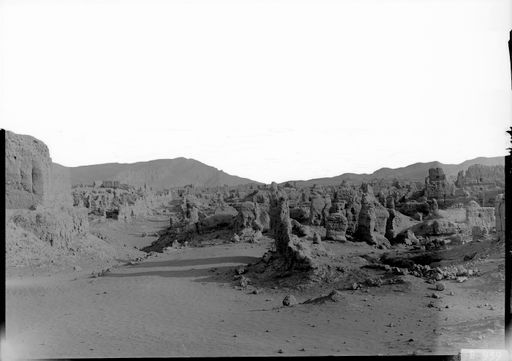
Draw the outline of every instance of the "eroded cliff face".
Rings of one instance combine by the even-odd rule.
[[[44,143],[28,135],[21,135],[6,131],[5,141],[6,159],[6,209],[26,209],[47,203],[49,196],[51,173],[51,160],[48,148]]]
[[[20,135],[6,130],[6,212],[7,234],[6,241],[7,251],[6,256],[8,265],[16,265],[23,260],[38,259],[44,261],[44,254],[54,254],[55,249],[65,253],[71,251],[72,244],[87,247],[95,242],[108,251],[109,257],[113,254],[111,247],[100,240],[91,240],[87,212],[84,208],[73,207],[69,171],[64,167],[52,162],[48,147],[41,141],[31,136]]]
[[[29,135],[21,135],[6,130],[6,209],[27,209],[39,206],[51,207],[56,206],[72,206],[70,175],[67,168],[52,162],[48,147],[41,141]]]

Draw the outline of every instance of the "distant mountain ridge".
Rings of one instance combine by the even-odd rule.
[[[232,186],[247,184],[264,184],[253,180],[228,174],[222,171],[193,159],[181,157],[172,159],[162,159],[132,163],[111,163],[74,167],[66,167],[69,171],[72,185],[83,184],[90,184],[98,180],[118,180],[122,183],[126,183],[138,187],[146,184],[156,190],[193,184],[194,186],[211,187],[227,185]],[[345,173],[338,176],[295,181],[298,186],[327,185],[336,185],[345,180],[354,183],[358,183],[375,179],[382,179],[386,180],[397,179],[423,182],[428,173],[429,168],[439,167],[443,169],[448,178],[455,178],[459,170],[466,170],[470,166],[475,164],[490,165],[504,165],[504,157],[479,157],[456,164],[444,164],[437,161],[422,163],[415,163],[401,168],[381,168],[370,174]]]
[[[180,187],[191,184],[195,186],[209,187],[222,186],[225,184],[229,186],[234,186],[252,183],[257,184],[261,183],[248,179],[228,174],[218,169],[195,160],[181,157],[173,159],[162,159],[133,163],[109,163],[75,167],[68,167],[70,174],[72,186],[80,184],[89,185],[98,180],[118,180],[122,183],[126,183],[138,187],[146,184],[156,190],[175,187]]]
[[[391,168],[381,168],[370,174],[345,173],[338,176],[312,179],[308,180],[293,181],[300,186],[312,186],[313,184],[324,185],[335,185],[345,181],[356,183],[364,182],[376,179],[382,179],[386,180],[397,179],[423,182],[428,173],[428,169],[438,167],[442,168],[448,178],[454,178],[460,170],[465,170],[472,165],[478,164],[490,166],[499,165],[504,165],[504,157],[480,157],[465,161],[459,164],[444,164],[436,161],[425,163],[416,163],[403,167],[393,169]]]

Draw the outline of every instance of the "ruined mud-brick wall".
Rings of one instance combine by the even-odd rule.
[[[48,148],[44,143],[28,135],[21,135],[6,131],[6,209],[26,209],[37,206],[55,207],[72,205],[71,187],[69,170],[65,167],[52,162]]]
[[[75,208],[70,205],[71,198],[69,174],[64,167],[52,163],[48,148],[43,142],[27,135],[20,135],[7,131],[6,136],[6,194],[7,222],[11,222],[54,246],[65,247],[72,239],[84,236],[88,231],[88,225],[87,216],[84,210]]]
[[[442,168],[430,168],[428,177],[426,177],[425,182],[425,196],[429,199],[435,198],[441,201],[445,199],[453,196],[455,191],[455,186],[447,180]]]
[[[475,201],[471,201],[466,208],[466,222],[470,227],[477,226],[485,227],[489,230],[495,227],[496,223],[495,208],[491,207],[480,207]]]
[[[387,220],[389,216],[389,212],[378,202],[373,193],[372,187],[362,187],[363,193],[361,201],[361,207],[358,218],[357,231],[356,229],[355,238],[358,241],[362,241],[374,245],[379,245],[388,246],[389,242],[385,237]]]
[[[51,161],[48,148],[44,143],[28,135],[19,135],[6,130],[6,142],[5,146],[6,154],[6,209],[24,209],[47,203],[50,184],[51,172]]]
[[[144,192],[131,187],[127,190],[120,188],[75,187],[72,192],[74,205],[88,208],[90,214],[94,214],[102,216],[118,213],[116,217],[119,220],[128,221],[135,217],[147,215],[151,213],[153,209],[159,206],[160,204],[172,199],[172,195],[168,194],[163,194],[158,196],[151,192]]]
[[[335,203],[338,207],[342,208],[342,214],[347,218],[347,223],[346,234],[352,236],[356,231],[358,222],[359,214],[361,207],[361,195],[354,187],[348,186],[343,186],[336,188],[335,193],[333,196],[333,204]]]
[[[495,207],[494,201],[497,195],[503,193],[504,189],[504,166],[486,166],[477,164],[477,165],[470,166],[466,172],[460,171],[458,174],[456,183],[457,187],[463,188],[465,192],[469,194],[471,198],[475,199],[483,206]]]
[[[137,217],[151,215],[154,210],[168,203],[172,200],[172,195],[164,193],[156,194],[152,192],[146,192],[134,199],[133,197],[125,196],[131,194],[128,192],[124,193],[120,193],[126,195],[121,197],[123,203],[118,206],[118,220],[129,221]]]
[[[488,166],[476,164],[469,167],[465,173],[462,170],[458,173],[456,185],[460,188],[466,187],[477,186],[499,186],[504,184],[504,180],[505,176],[504,166],[500,165],[494,166]]]
[[[39,238],[54,247],[66,249],[74,239],[84,237],[88,234],[89,226],[86,210],[83,208],[79,209],[71,207],[61,207],[60,209],[54,208],[39,208],[33,211],[27,210],[12,210],[8,212],[9,220],[19,227],[31,232]]]
[[[499,240],[505,240],[505,199],[504,194],[501,194],[496,197],[495,204],[496,229],[497,236]]]

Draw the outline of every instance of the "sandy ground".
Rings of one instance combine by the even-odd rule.
[[[503,259],[489,259],[479,267],[483,274],[462,283],[448,280],[440,299],[431,299],[432,285],[414,276],[405,276],[406,283],[344,292],[342,301],[282,307],[282,300],[286,294],[293,293],[300,303],[313,296],[296,290],[264,289],[257,294],[235,288],[232,271],[238,265],[254,262],[268,249],[269,244],[226,244],[199,248],[185,248],[151,257],[136,265],[120,264],[102,277],[92,278],[86,272],[62,273],[48,277],[10,277],[6,284],[7,344],[15,355],[28,358],[202,356],[269,355],[302,355],[439,354],[457,354],[461,348],[504,348],[503,320],[504,282],[496,271]],[[134,233],[132,240],[126,239],[128,248],[142,239]],[[431,300],[438,307],[426,307]],[[123,232],[131,231],[129,226]]]

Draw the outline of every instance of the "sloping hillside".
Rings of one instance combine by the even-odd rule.
[[[73,185],[80,184],[91,184],[97,180],[118,180],[124,183],[136,186],[142,186],[146,184],[154,189],[161,189],[189,185],[213,187],[214,186],[221,186],[225,184],[229,186],[252,183],[259,183],[248,179],[231,175],[215,168],[195,160],[181,157],[173,159],[164,159],[128,164],[112,163],[75,167],[70,167],[71,181]]]
[[[470,166],[475,164],[490,165],[504,165],[504,157],[492,157],[488,158],[482,157],[465,161],[459,164],[444,164],[436,161],[425,163],[416,163],[403,167],[393,169],[391,168],[382,168],[370,174],[363,174],[345,173],[334,177],[320,178],[303,181],[296,181],[298,185],[306,186],[315,184],[324,185],[338,184],[345,180],[350,182],[357,183],[374,179],[399,179],[423,182],[428,173],[428,168],[439,167],[443,168],[447,177],[455,177],[460,170],[465,170]]]

